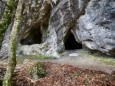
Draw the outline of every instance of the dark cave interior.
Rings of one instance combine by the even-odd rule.
[[[42,34],[39,28],[31,27],[33,28],[29,30],[31,31],[27,32],[30,34],[26,37],[27,38],[21,39],[20,43],[23,45],[28,45],[37,44],[41,44],[42,42]]]
[[[70,32],[67,37],[65,41],[65,50],[71,50],[82,49],[82,44],[78,43],[75,39],[74,35]]]
[[[26,37],[21,39],[20,43],[23,45],[28,45],[37,44],[41,44],[42,42],[42,34],[40,29],[35,27],[31,27],[33,28],[28,31],[29,35]],[[64,45],[65,46],[65,50],[71,50],[82,49],[82,44],[78,43],[75,39],[74,35],[70,32],[69,32],[66,37]]]
[[[2,86],[2,79],[0,82],[0,86]]]

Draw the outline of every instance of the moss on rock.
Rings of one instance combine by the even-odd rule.
[[[2,16],[2,19],[0,23],[0,46],[1,48],[1,43],[3,39],[4,34],[7,28],[11,21],[12,14],[14,9],[14,0],[8,0],[7,2],[7,6],[5,8],[4,12]]]

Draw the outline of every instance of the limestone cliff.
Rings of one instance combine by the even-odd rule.
[[[17,41],[18,45],[17,54],[32,55],[39,54],[51,56],[60,57],[60,54],[66,50],[73,49],[80,49],[86,47],[92,50],[96,50],[100,51],[109,55],[115,55],[115,34],[114,36],[115,28],[115,1],[113,0],[24,0],[23,12],[23,16],[21,20],[21,23],[19,33],[17,37]],[[7,57],[8,47],[9,38],[10,32],[10,27],[13,25],[9,25],[9,27],[5,33],[4,40],[3,39],[0,55],[5,58]]]

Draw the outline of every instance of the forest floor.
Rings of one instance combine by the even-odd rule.
[[[12,84],[12,86],[115,86],[115,60],[113,57],[109,57],[104,55],[101,55],[101,56],[96,53],[93,52],[91,53],[87,51],[79,50],[75,50],[77,51],[67,51],[64,53],[62,53],[62,57],[58,59],[49,59],[39,58],[36,56],[22,56],[17,58],[18,63],[15,70],[13,77]],[[46,75],[44,77],[37,79],[32,79],[30,75],[27,70],[28,68],[36,62],[39,62],[44,65],[45,71],[46,71]],[[2,60],[4,61],[0,61],[0,78],[3,78],[3,76],[5,72],[7,60]],[[1,83],[0,85],[1,86]]]

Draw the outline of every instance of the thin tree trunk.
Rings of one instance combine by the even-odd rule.
[[[17,9],[16,12],[14,21],[14,25],[13,25],[10,37],[10,42],[9,55],[7,68],[5,76],[3,82],[3,86],[11,86],[11,81],[12,77],[16,64],[16,35],[17,35],[20,22],[22,13],[22,10],[23,0],[19,0],[18,3]]]

